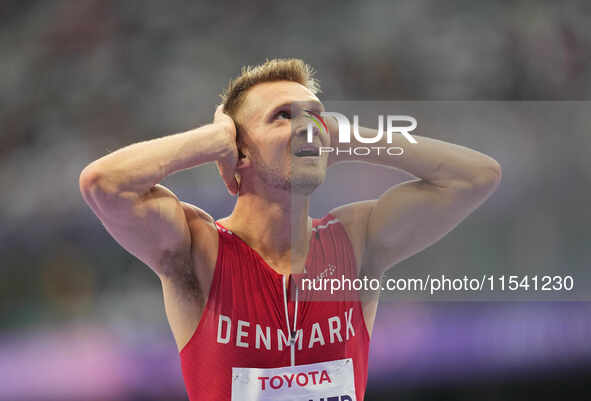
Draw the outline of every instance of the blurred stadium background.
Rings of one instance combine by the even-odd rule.
[[[78,176],[86,164],[125,145],[185,130],[210,121],[221,90],[243,65],[256,64],[273,57],[300,57],[317,68],[324,98],[346,100],[522,100],[585,101],[591,98],[591,3],[587,1],[425,1],[259,2],[126,1],[3,1],[0,10],[0,184],[3,200],[0,210],[0,399],[9,401],[74,400],[186,401],[177,351],[165,319],[160,284],[153,273],[114,242],[83,202],[78,191]],[[367,400],[518,400],[589,399],[586,386],[591,378],[591,304],[584,302],[420,302],[385,300],[379,312],[373,337]],[[534,133],[508,133],[519,141],[521,153],[504,153],[500,141],[473,133],[472,141],[459,142],[496,157],[504,168],[504,181],[498,192],[477,212],[441,242],[396,267],[403,271],[428,270],[438,264],[455,264],[458,271],[519,271],[520,267],[540,265],[567,273],[583,273],[591,268],[590,234],[591,136],[587,124],[555,134],[571,146],[548,156],[557,140]],[[233,204],[211,164],[170,176],[165,182],[183,200],[197,204],[218,219],[230,213]],[[312,201],[315,218],[344,202],[377,195],[405,177],[390,170],[371,168],[372,181],[366,179],[359,194],[322,188]],[[360,180],[370,172],[350,164],[343,168]],[[455,140],[454,132],[424,134],[430,136]]]

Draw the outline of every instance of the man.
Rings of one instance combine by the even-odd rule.
[[[318,151],[336,142],[336,121],[327,120],[328,130],[314,129],[311,145],[307,139],[308,115],[318,116],[325,110],[316,95],[318,88],[309,66],[296,59],[276,59],[246,70],[229,85],[212,123],[193,130],[127,146],[89,164],[80,175],[80,188],[84,198],[112,236],[127,250],[151,267],[161,280],[167,317],[179,350],[184,377],[190,400],[363,400],[367,376],[367,356],[379,295],[342,297],[322,303],[307,300],[291,275],[380,278],[387,269],[436,242],[487,199],[500,182],[501,168],[495,160],[475,150],[416,135],[417,144],[406,146],[403,136],[394,136],[392,146],[404,146],[403,156],[375,155],[362,157]],[[324,181],[327,167],[346,160],[356,160],[403,169],[419,178],[393,187],[376,199],[339,206],[322,219],[309,218],[309,195]],[[196,206],[180,201],[171,191],[158,183],[167,175],[209,162],[215,162],[230,194],[239,195],[231,215],[217,221]],[[361,129],[361,135],[373,136],[371,130]]]

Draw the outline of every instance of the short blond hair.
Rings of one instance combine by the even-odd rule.
[[[315,70],[309,65],[305,63],[300,59],[292,58],[286,59],[279,58],[275,59],[267,60],[263,64],[255,66],[250,66],[242,67],[240,76],[230,81],[228,86],[221,95],[222,100],[224,107],[224,112],[234,118],[239,108],[243,104],[249,89],[260,83],[278,81],[292,81],[300,84],[309,89],[312,93],[316,94],[320,93],[320,89],[318,81],[314,78]]]

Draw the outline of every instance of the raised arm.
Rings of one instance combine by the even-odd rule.
[[[334,215],[348,222],[351,238],[358,238],[363,254],[361,264],[365,274],[379,277],[392,266],[424,249],[439,240],[484,202],[496,190],[501,178],[501,167],[493,158],[467,147],[421,136],[413,135],[418,143],[410,143],[401,136],[395,136],[393,144],[380,143],[375,146],[396,146],[404,148],[403,156],[390,156],[383,152],[379,155],[361,156],[343,156],[332,159],[332,164],[342,161],[359,161],[401,169],[419,178],[403,183],[389,189],[377,199],[345,205],[332,211]],[[360,136],[374,137],[376,131],[360,127]],[[365,146],[355,142],[353,146]],[[332,132],[336,131],[333,124]]]
[[[212,220],[209,215],[196,207],[179,201],[173,192],[158,183],[168,175],[215,160],[219,170],[231,193],[236,193],[237,184],[233,175],[237,159],[234,123],[218,106],[213,123],[185,132],[129,145],[90,163],[81,173],[79,183],[83,198],[116,241],[129,252],[145,263],[160,277],[176,274],[179,269],[186,269],[190,262],[191,250],[191,232],[199,229],[205,223]]]

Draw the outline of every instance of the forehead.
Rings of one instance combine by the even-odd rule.
[[[268,112],[278,106],[286,103],[299,102],[320,102],[318,98],[306,87],[296,82],[288,81],[277,81],[275,82],[266,82],[255,85],[248,92],[244,103],[241,109],[241,113],[244,117],[253,118],[261,118]]]

